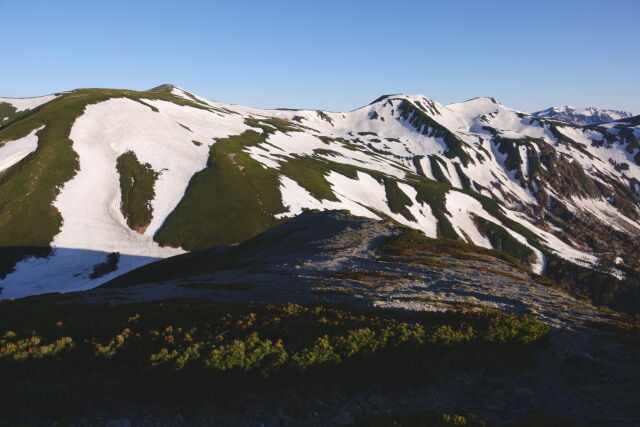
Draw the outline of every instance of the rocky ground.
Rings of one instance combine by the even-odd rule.
[[[542,283],[540,278],[519,267],[486,254],[464,257],[455,254],[420,252],[409,258],[380,250],[382,241],[403,231],[396,226],[385,222],[358,218],[335,212],[306,213],[242,245],[197,252],[164,270],[167,280],[140,280],[157,274],[153,266],[141,275],[133,274],[94,290],[69,296],[76,301],[117,303],[181,297],[208,298],[218,301],[323,303],[347,303],[355,306],[413,310],[473,309],[482,307],[535,316],[554,327],[549,340],[532,365],[517,371],[472,371],[449,379],[445,382],[406,384],[401,387],[378,384],[373,373],[370,385],[349,391],[311,386],[304,390],[259,391],[231,407],[219,408],[123,407],[74,421],[73,425],[141,426],[268,425],[304,425],[315,426],[348,425],[364,414],[405,413],[426,408],[452,414],[463,409],[489,422],[502,423],[517,419],[524,414],[547,414],[573,418],[587,425],[640,425],[640,410],[635,399],[640,393],[640,371],[636,362],[640,352],[637,338],[625,336],[619,327],[621,318],[616,314],[600,309]]]
[[[379,246],[386,238],[399,234],[403,229],[387,222],[355,217],[338,211],[305,213],[237,247],[223,247],[189,254],[185,265],[169,266],[159,280],[153,280],[153,268],[141,269],[142,274],[130,274],[96,289],[78,294],[80,300],[106,302],[145,301],[175,297],[199,297],[222,301],[259,302],[344,303],[361,307],[369,307],[437,311],[462,307],[486,307],[518,314],[529,314],[558,327],[574,327],[587,321],[602,320],[603,312],[584,302],[542,283],[539,277],[522,268],[483,253],[453,254],[423,250],[410,256],[393,254],[379,250]]]

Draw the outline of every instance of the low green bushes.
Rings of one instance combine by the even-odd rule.
[[[354,427],[447,427],[454,426],[477,427],[482,427],[487,426],[485,422],[477,419],[476,417],[470,414],[453,414],[455,415],[446,414],[435,411],[428,411],[426,410],[404,415],[384,415],[377,417],[363,417],[356,421]]]
[[[230,388],[241,393],[272,384],[350,384],[369,384],[374,373],[376,380],[394,382],[453,375],[456,371],[476,368],[479,363],[502,369],[520,364],[534,354],[535,345],[542,342],[550,328],[535,320],[494,312],[472,313],[415,313],[357,310],[324,306],[219,304],[203,301],[168,301],[161,303],[128,304],[117,306],[55,304],[41,299],[0,303],[0,371],[4,374],[0,390],[0,400],[6,403],[0,411],[0,419],[13,411],[24,410],[39,402],[38,411],[58,410],[79,403],[66,395],[88,400],[114,396],[132,401],[223,399]],[[47,394],[56,389],[54,397]]]
[[[119,180],[121,192],[121,211],[126,219],[129,227],[141,233],[145,231],[152,219],[153,210],[151,204],[155,194],[154,185],[160,173],[154,170],[149,163],[141,163],[133,151],[128,151],[118,157],[116,165],[119,175]]]

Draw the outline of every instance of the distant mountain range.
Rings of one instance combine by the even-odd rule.
[[[430,237],[456,239],[482,247],[502,250],[533,270],[597,299],[598,295],[632,301],[626,293],[640,270],[640,129],[637,118],[584,126],[515,111],[488,97],[444,105],[420,95],[386,95],[357,110],[341,113],[313,110],[263,110],[211,101],[169,84],[149,90],[81,89],[34,99],[0,99],[0,288],[0,299],[56,291],[90,289],[153,261],[196,250],[245,241],[307,210],[341,209],[363,217],[387,220],[420,230]]]
[[[560,107],[552,107],[532,114],[536,116],[560,121],[577,125],[594,125],[629,118],[634,115],[628,112],[616,110],[602,109],[594,107],[584,108],[576,108],[569,106],[564,106]]]

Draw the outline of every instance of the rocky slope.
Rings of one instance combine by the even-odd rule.
[[[2,298],[56,291],[69,291],[93,288],[139,266],[188,251],[244,241],[307,209],[345,209],[356,215],[373,219],[386,218],[424,232],[427,236],[457,239],[487,248],[501,249],[534,269],[561,281],[594,271],[596,288],[580,291],[601,295],[603,286],[614,293],[640,269],[639,241],[640,231],[640,131],[633,121],[597,126],[574,126],[514,111],[487,97],[446,106],[418,95],[390,95],[349,113],[291,110],[261,110],[209,101],[168,84],[146,92],[103,89],[83,89],[27,101],[3,99],[4,118],[0,132],[0,265]]]
[[[291,301],[322,313],[318,324],[336,328],[331,307],[354,311],[358,319],[400,318],[413,324],[428,312],[441,322],[464,313],[490,313],[494,309],[519,315],[528,314],[552,326],[551,334],[535,346],[523,347],[489,344],[455,351],[452,344],[430,350],[433,365],[438,359],[459,360],[425,377],[418,361],[372,367],[365,377],[342,388],[337,380],[324,381],[306,377],[299,386],[278,378],[274,384],[251,372],[251,392],[242,398],[225,390],[226,400],[180,406],[174,400],[161,405],[91,402],[96,408],[84,412],[84,418],[70,418],[71,425],[97,425],[116,418],[144,425],[254,425],[265,423],[280,425],[350,425],[360,417],[404,414],[427,409],[450,413],[469,412],[495,425],[506,425],[525,416],[543,415],[526,425],[633,425],[639,414],[636,402],[640,373],[634,360],[638,356],[637,331],[623,316],[595,307],[554,288],[504,253],[458,242],[429,239],[418,232],[390,222],[357,217],[338,211],[306,212],[242,244],[191,252],[144,266],[92,290],[57,296],[36,297],[3,303],[5,311],[21,313],[30,307],[39,315],[60,319],[63,313],[89,313],[109,309],[110,317],[101,322],[126,321],[127,330],[146,337],[149,320],[161,319],[170,324],[162,333],[166,346],[175,345],[177,349],[170,360],[187,361],[201,357],[193,341],[199,331],[213,330],[221,343],[231,343],[222,337],[231,329],[272,328],[279,333],[289,331],[283,315],[264,314],[264,306],[273,311]],[[202,305],[218,304],[225,309],[241,306],[252,313],[246,317],[228,314],[224,326],[215,326],[213,313],[202,318]],[[197,350],[182,355],[177,339],[189,314],[199,321],[186,342]],[[299,317],[285,345],[301,340],[321,327]],[[71,314],[65,314],[64,327],[76,331]],[[125,350],[141,346],[109,344]],[[41,327],[51,331],[50,322],[40,321]],[[189,368],[174,375],[189,375]],[[323,376],[335,375],[331,367]],[[367,327],[376,328],[374,319]],[[373,363],[365,358],[360,363]]]
[[[134,302],[160,300],[180,297],[209,299],[230,302],[287,302],[325,304],[347,303],[359,307],[438,311],[465,309],[495,309],[519,315],[529,314],[555,326],[576,327],[600,318],[601,313],[588,304],[549,286],[549,282],[502,253],[466,244],[429,239],[416,232],[389,222],[356,217],[340,211],[306,212],[238,246],[223,246],[182,255],[153,263],[123,275],[93,290],[78,294],[83,302]]]

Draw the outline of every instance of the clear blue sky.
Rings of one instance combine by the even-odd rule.
[[[112,87],[144,90],[162,83],[173,83],[210,99],[259,107],[315,108],[341,111],[357,108],[386,93],[421,93],[442,103],[462,101],[477,96],[492,96],[508,106],[529,112],[553,105],[595,106],[624,109],[640,115],[640,0],[470,1],[456,0],[432,1],[305,1],[191,1],[119,1],[42,1],[0,0],[0,96],[32,96],[81,87]]]

